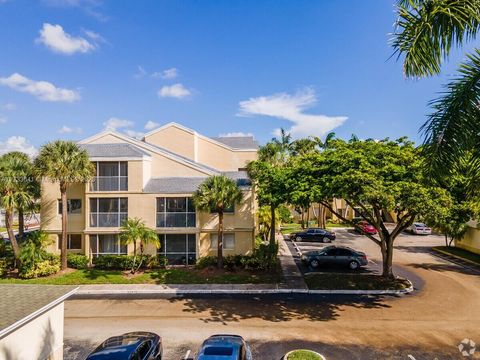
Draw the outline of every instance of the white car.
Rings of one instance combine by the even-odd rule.
[[[408,229],[412,234],[421,235],[429,235],[432,233],[432,229],[423,223],[413,223]]]

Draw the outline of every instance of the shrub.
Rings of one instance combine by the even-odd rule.
[[[132,269],[133,266],[134,256],[124,255],[102,255],[94,258],[93,263],[97,269],[110,270],[125,270]],[[136,255],[135,267],[137,267],[141,264],[141,269],[151,268],[157,266],[157,260],[153,257],[149,255]]]
[[[168,259],[166,256],[160,255],[151,259],[155,259],[157,263],[156,262],[156,266],[151,266],[153,267],[151,268],[156,267],[164,268],[168,266]]]
[[[206,257],[201,257],[201,258],[197,260],[196,267],[200,269],[211,267],[217,265],[217,257],[213,256],[204,256]]]
[[[19,277],[22,278],[27,279],[51,275],[57,273],[60,269],[60,260],[58,256],[50,255],[48,259],[28,264],[22,264],[19,270]]]
[[[244,258],[247,256],[241,255],[229,255],[224,257],[224,269],[230,270],[234,270],[237,268],[243,268],[243,264]]]
[[[89,261],[87,256],[80,254],[68,254],[67,257],[67,261],[68,267],[78,269],[85,269],[88,267]]]
[[[0,277],[5,276],[5,273],[6,275],[8,269],[7,260],[5,259],[0,259]]]

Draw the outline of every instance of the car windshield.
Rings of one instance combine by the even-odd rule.
[[[427,226],[423,223],[415,223],[414,226],[419,227],[425,227]]]
[[[204,349],[204,355],[215,356],[231,356],[233,353],[233,349],[232,347],[220,346],[211,346]]]

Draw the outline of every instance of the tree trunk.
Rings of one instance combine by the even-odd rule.
[[[19,266],[20,266],[20,250],[14,233],[13,226],[13,211],[5,209],[5,220],[7,231],[12,247],[16,264],[14,265]]]
[[[224,226],[223,222],[223,218],[224,216],[223,211],[219,211],[218,214],[219,218],[219,222],[217,240],[217,267],[222,270],[223,266],[223,226]]]
[[[60,187],[62,207],[62,240],[60,245],[61,255],[61,270],[67,270],[67,220],[68,212],[67,201],[67,197],[66,190],[67,192],[67,187],[65,183],[61,182]]]
[[[276,241],[276,221],[275,210],[276,210],[275,206],[271,205],[270,207],[271,213],[271,218],[270,237],[270,245],[274,245]]]
[[[133,242],[134,255],[132,265],[131,273],[133,274],[135,273],[136,261],[136,241],[137,243],[136,238]]]
[[[25,231],[24,222],[25,224],[24,217],[24,213],[23,208],[20,207],[18,210],[18,231],[19,239],[23,239],[24,237],[24,229]]]
[[[448,237],[446,233],[444,234],[445,238],[445,244],[448,248],[449,244],[448,241]]]
[[[299,208],[301,209],[301,228],[304,229],[305,229],[305,214],[304,209],[303,207]]]
[[[382,277],[391,279],[394,278],[393,269],[393,241],[390,237],[388,234],[382,242],[381,247],[383,266],[383,268]]]
[[[307,229],[309,227],[310,213],[310,206],[309,206],[307,207],[306,208],[306,225]]]

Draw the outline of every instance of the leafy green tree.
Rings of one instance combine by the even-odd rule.
[[[36,264],[48,258],[48,254],[44,248],[52,243],[49,239],[48,234],[42,231],[30,232],[21,246],[21,260],[22,266],[29,268],[34,268]]]
[[[74,184],[89,182],[93,178],[95,171],[94,165],[90,162],[88,153],[79,147],[75,142],[58,140],[42,146],[39,154],[34,163],[34,170],[38,178],[46,178],[53,182],[58,183],[61,195],[62,211],[62,239],[60,248],[61,250],[61,269],[65,270],[67,266],[67,189]]]
[[[34,202],[35,198],[35,194],[31,190],[31,169],[30,162],[25,160],[24,156],[17,153],[8,153],[0,156],[0,206],[4,208],[5,212],[5,221],[8,235],[11,242],[14,255],[16,262],[20,262],[20,250],[14,233],[13,224],[13,217],[16,209],[23,208]]]
[[[449,57],[452,48],[458,47],[468,41],[475,39],[480,29],[480,0],[399,0],[397,7],[398,18],[392,42],[396,56],[404,58],[403,63],[404,74],[408,77],[425,77],[440,74],[442,62]],[[425,151],[429,158],[429,163],[437,174],[449,171],[465,151],[476,150],[476,156],[472,158],[471,167],[478,169],[480,165],[480,157],[478,153],[480,115],[480,49],[474,49],[472,54],[467,55],[468,60],[460,64],[459,75],[447,84],[442,95],[431,103],[433,111],[422,128],[426,136],[426,144]]]
[[[160,246],[160,242],[156,233],[153,229],[148,228],[142,220],[138,218],[128,218],[122,222],[120,230],[120,241],[126,245],[133,244],[134,251],[134,255],[131,272],[134,273],[141,267],[143,259],[144,247],[145,244],[154,244],[158,250]],[[140,245],[140,251],[141,259],[138,268],[136,264],[137,256],[137,243],[141,244]]]
[[[361,209],[361,217],[378,229],[378,237],[364,234],[381,248],[383,263],[383,276],[388,278],[393,277],[393,244],[398,235],[413,223],[416,218],[422,218],[429,221],[444,215],[445,210],[451,203],[451,198],[445,190],[438,186],[431,185],[424,174],[424,165],[420,156],[420,151],[414,147],[412,143],[403,138],[396,141],[363,141],[345,142],[337,139],[328,149],[319,154],[311,156],[311,166],[305,167],[305,172],[310,168],[310,176],[327,199],[338,198],[344,199],[349,206]],[[343,221],[350,222],[332,206],[329,200],[321,200],[322,204]],[[396,214],[397,222],[393,228],[386,225],[384,212]]]
[[[211,176],[204,181],[193,195],[193,201],[196,208],[201,211],[212,212],[216,212],[218,216],[217,259],[217,265],[219,269],[223,268],[223,244],[224,222],[224,213],[226,209],[231,208],[243,201],[243,193],[235,181],[223,175],[217,175],[215,176]]]

